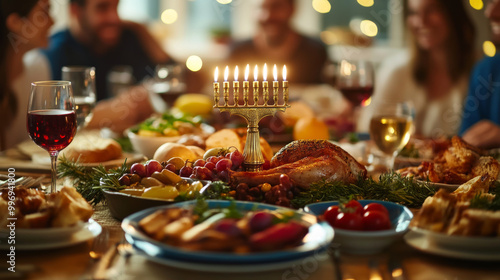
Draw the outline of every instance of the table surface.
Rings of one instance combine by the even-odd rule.
[[[411,247],[402,240],[378,254],[362,256],[345,253],[341,254],[339,265],[343,275],[343,279],[391,279],[388,267],[389,260],[396,259],[401,262],[404,273],[406,279],[500,279],[500,261],[493,262],[457,259],[438,256],[419,251]],[[256,279],[288,279],[292,280],[317,279],[335,279],[336,271],[333,259],[325,255],[306,258],[301,262],[284,269],[266,272],[246,273],[212,273],[181,269],[153,262],[140,255],[132,255],[117,279],[207,279]],[[90,240],[70,247],[48,250],[26,251],[16,250],[16,267],[27,272],[12,273],[7,271],[6,261],[8,251],[0,251],[0,279],[51,279],[90,279],[96,263],[88,256],[94,241]],[[101,204],[94,207],[95,212],[92,218],[100,224],[104,230],[109,233],[108,243],[110,247],[122,240],[124,233],[120,226],[120,222],[112,217],[106,205]],[[47,170],[32,170],[21,174],[35,175],[46,174]],[[0,163],[8,164],[8,158],[13,158],[12,154],[0,155]],[[0,174],[6,174],[7,170],[2,167]],[[119,253],[113,260],[120,259]]]
[[[389,248],[382,253],[364,256],[342,253],[340,259],[340,267],[343,274],[343,279],[391,279],[387,267],[390,257],[400,260],[407,279],[500,279],[500,267],[499,262],[491,262],[464,260],[435,256],[415,250],[409,246],[402,240]],[[132,255],[118,279],[235,279],[279,279],[335,279],[335,268],[332,258],[322,255],[307,258],[298,264],[281,270],[253,273],[211,273],[186,270],[155,263],[140,255]],[[91,279],[92,268],[95,263],[89,256],[92,244],[92,240],[71,247],[39,251],[16,251],[16,266],[33,265],[33,271],[24,275],[24,279]],[[98,205],[92,218],[102,225],[103,229],[109,232],[109,247],[122,239],[124,233],[120,227],[120,222],[112,217],[105,205]],[[7,251],[0,251],[3,259]],[[372,263],[376,263],[376,268],[370,269]]]

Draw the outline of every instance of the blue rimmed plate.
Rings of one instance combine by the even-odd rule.
[[[122,223],[122,227],[126,234],[127,240],[137,249],[149,256],[155,258],[163,258],[177,261],[210,264],[260,264],[272,262],[282,262],[300,259],[317,254],[326,250],[333,238],[333,229],[325,223],[317,223],[316,217],[311,214],[296,212],[298,218],[309,226],[309,232],[304,238],[302,244],[296,247],[279,251],[248,253],[243,254],[231,253],[225,253],[202,251],[190,251],[163,243],[155,240],[149,237],[141,231],[138,224],[141,219],[158,210],[169,208],[182,207],[193,207],[197,201],[188,201],[169,205],[156,207],[144,210],[131,215],[124,219]],[[262,209],[292,211],[291,209],[265,204],[238,201],[234,202],[219,200],[207,200],[210,209],[219,208],[225,208],[229,207],[231,203],[235,203],[237,209],[244,211],[260,210]]]

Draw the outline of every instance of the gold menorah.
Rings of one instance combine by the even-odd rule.
[[[259,127],[258,124],[262,118],[273,115],[279,111],[284,112],[290,105],[288,104],[289,96],[288,81],[286,81],[286,66],[283,67],[282,96],[283,100],[282,104],[279,104],[280,99],[279,92],[279,85],[276,64],[273,69],[274,81],[272,82],[273,92],[272,96],[273,104],[269,104],[269,87],[267,79],[267,66],[265,63],[263,72],[262,91],[262,103],[259,104],[260,99],[258,75],[258,66],[254,67],[254,80],[252,84],[253,92],[253,101],[249,99],[249,90],[250,90],[248,78],[249,70],[249,65],[246,66],[245,73],[245,79],[243,82],[243,104],[240,104],[239,99],[238,67],[235,66],[232,96],[234,104],[230,104],[230,84],[228,81],[229,69],[227,65],[224,72],[223,93],[223,105],[220,104],[220,89],[218,81],[218,68],[215,69],[214,80],[214,108],[218,108],[221,112],[228,111],[230,114],[242,117],[247,121],[247,136],[245,146],[243,153],[245,170],[253,172],[261,170],[264,160],[261,150],[260,143]]]

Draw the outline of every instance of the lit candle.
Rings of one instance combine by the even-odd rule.
[[[235,106],[238,106],[239,100],[239,85],[238,76],[239,72],[238,70],[238,66],[235,66],[234,78],[233,85],[233,92],[234,102]]]
[[[224,97],[224,106],[228,106],[229,102],[229,82],[226,80],[228,80],[229,70],[228,66],[226,66],[224,73],[223,91]]]
[[[243,90],[244,106],[247,106],[248,104],[249,86],[248,78],[249,74],[249,65],[248,63],[245,69],[245,75],[243,83]]]
[[[273,83],[273,96],[274,106],[277,106],[278,104],[279,87],[278,76],[277,68],[276,64],[274,64],[273,71],[274,80]]]
[[[269,88],[267,78],[267,65],[265,62],[263,70],[263,92],[264,106],[265,106],[269,105],[267,104],[269,99]]]
[[[287,106],[288,106],[289,95],[288,82],[286,79],[287,77],[287,72],[286,65],[284,65],[283,68],[282,76],[283,78],[282,87],[283,85],[283,91],[284,105]]]
[[[253,89],[253,93],[254,105],[258,105],[259,95],[259,83],[257,79],[258,79],[258,69],[257,64],[254,69],[254,74]]]
[[[213,85],[214,89],[214,106],[218,106],[219,104],[219,91],[218,74],[218,67],[215,68],[214,77],[214,81]]]

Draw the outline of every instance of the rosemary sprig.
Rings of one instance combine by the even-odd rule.
[[[490,196],[482,194],[477,194],[471,199],[469,208],[480,209],[487,210],[496,211],[500,210],[500,196],[496,195],[492,198]]]
[[[78,162],[74,162],[69,160],[64,157],[61,157],[58,163],[58,176],[62,178],[66,177],[71,179],[76,190],[89,202],[93,205],[95,205],[104,200],[103,189],[119,190],[123,189],[118,180],[127,170],[126,159],[122,166],[115,169],[107,169],[101,165],[98,166],[91,169],[82,165]]]
[[[291,201],[293,207],[298,208],[304,207],[306,204],[324,201],[329,201],[347,199],[351,198],[358,199],[368,199],[389,201],[398,203],[410,207],[420,207],[425,199],[435,193],[435,189],[425,182],[419,182],[411,178],[403,177],[396,173],[389,173],[380,175],[379,182],[370,178],[358,180],[357,184],[346,184],[342,182],[320,182],[312,184],[310,189],[302,192]]]

